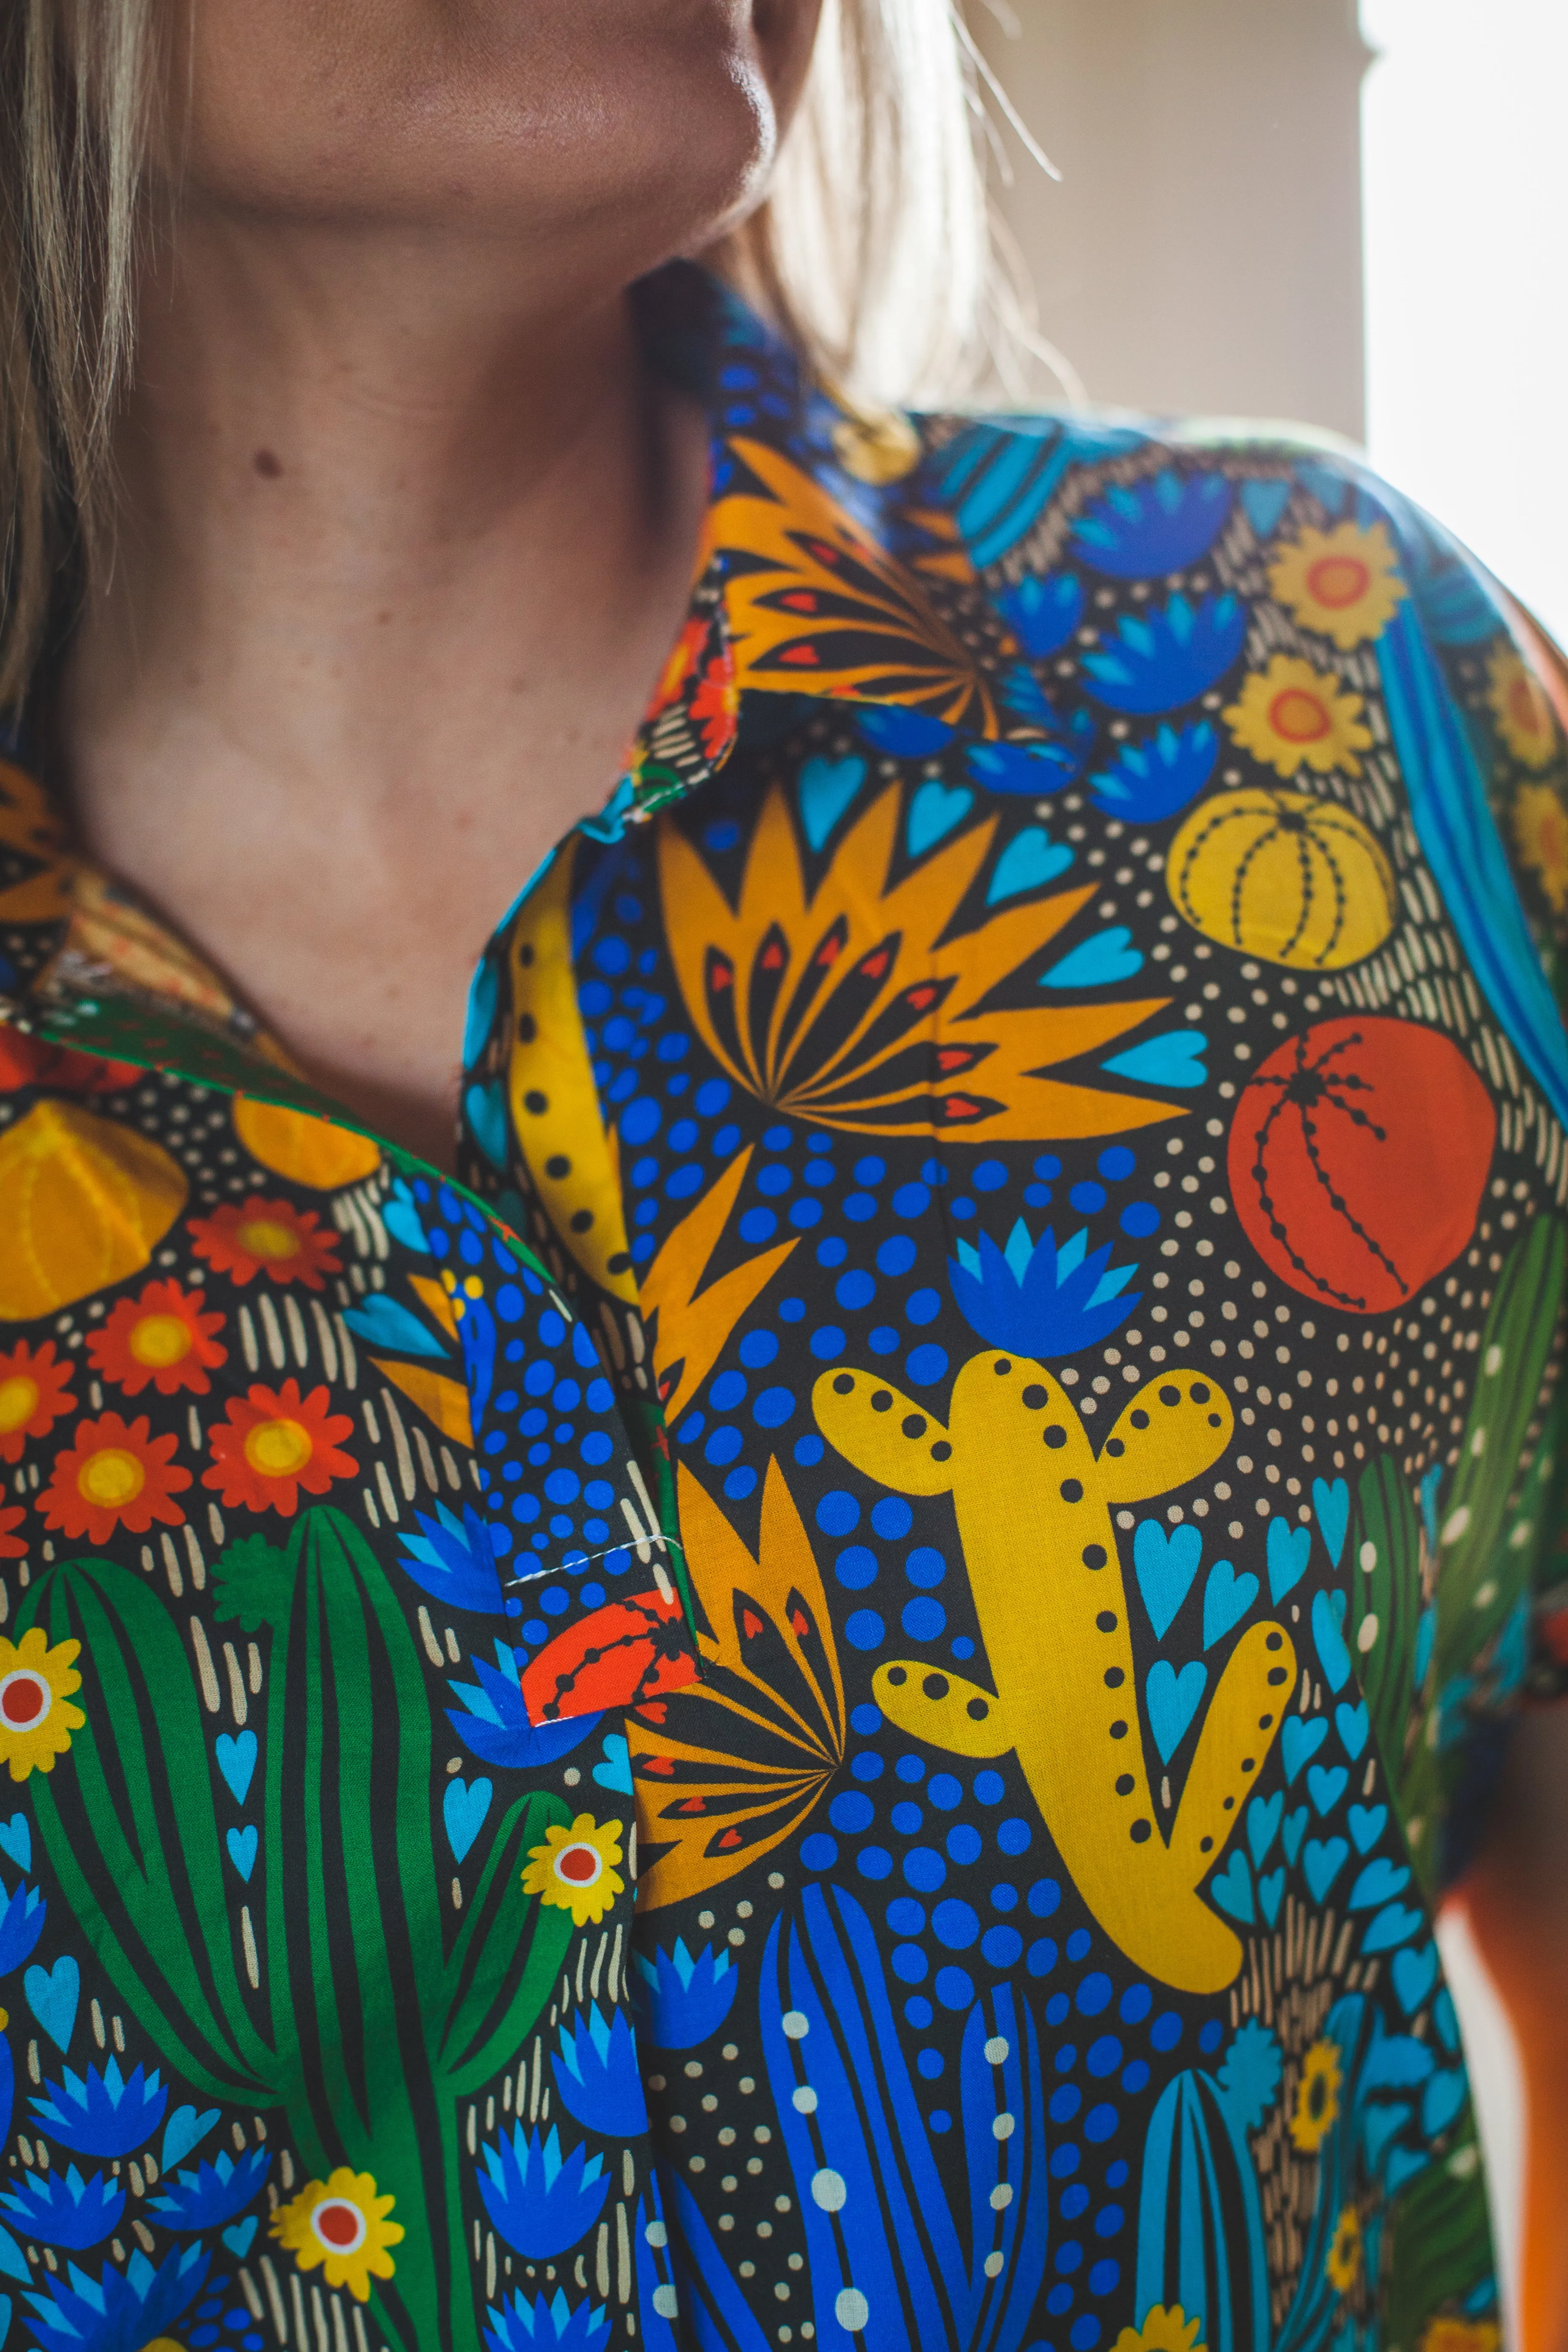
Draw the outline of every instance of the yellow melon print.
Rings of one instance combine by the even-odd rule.
[[[242,1095],[235,1097],[232,1115],[237,1135],[250,1156],[274,1175],[312,1189],[333,1190],[365,1179],[381,1165],[381,1150],[367,1137],[320,1116]]]
[[[813,1389],[814,1412],[826,1438],[864,1475],[907,1496],[951,1495],[984,1648],[999,1685],[994,1693],[914,1661],[882,1664],[873,1676],[874,1702],[900,1731],[969,1759],[1015,1753],[1043,1820],[1089,1911],[1135,1966],[1158,1982],[1205,1996],[1230,1985],[1244,1962],[1241,1941],[1198,1891],[1218,1862],[1276,1737],[1296,1669],[1294,1645],[1282,1625],[1257,1622],[1237,1642],[1209,1705],[1168,1840],[1159,1831],[1138,1731],[1135,1664],[1111,1510],[1154,1498],[1205,1473],[1226,1451],[1235,1427],[1229,1401],[1213,1381],[1184,1369],[1159,1374],[1133,1394],[1098,1455],[1068,1393],[1039,1362],[986,1351],[967,1361],[955,1381],[947,1425],[874,1374],[845,1370],[825,1371]]]
[[[1342,970],[1375,951],[1389,938],[1398,913],[1394,880],[1387,857],[1371,831],[1352,812],[1311,793],[1264,786],[1223,792],[1200,803],[1182,824],[1168,852],[1166,871],[1173,904],[1195,930],[1228,948],[1293,970]]]
[[[0,849],[20,856],[26,869],[21,877],[0,887],[0,924],[47,922],[67,916],[70,909],[70,884],[75,866],[66,850],[59,817],[41,786],[22,770],[0,761]]]
[[[160,1144],[66,1100],[46,1097],[0,1138],[0,1321],[40,1318],[141,1272],[186,1202],[188,1188],[183,1170]]]

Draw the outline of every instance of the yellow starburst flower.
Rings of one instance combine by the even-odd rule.
[[[73,1638],[51,1647],[43,1630],[36,1626],[26,1632],[19,1645],[0,1638],[0,1759],[7,1763],[13,1781],[25,1781],[35,1769],[47,1772],[70,1748],[72,1734],[86,1724],[86,1715],[67,1697],[80,1687],[81,1677],[73,1668],[81,1645]]]
[[[521,1878],[523,1892],[537,1896],[546,1906],[569,1910],[577,1927],[602,1920],[626,1885],[616,1865],[622,1861],[621,1823],[617,1819],[597,1825],[589,1813],[576,1815],[569,1829],[557,1826],[547,1828],[545,1843],[531,1849]]]
[[[404,2227],[389,2219],[396,2199],[377,2196],[375,2178],[341,2166],[324,2181],[311,2180],[272,2217],[271,2232],[306,2271],[324,2264],[326,2284],[332,2289],[347,2288],[362,2304],[369,2299],[371,2276],[388,2280],[395,2269],[387,2249],[404,2240]]]
[[[1145,2313],[1141,2327],[1123,2327],[1117,2339],[1112,2352],[1205,2352],[1205,2347],[1199,2340],[1202,2330],[1201,2315],[1188,2320],[1181,2305],[1167,2307],[1154,2304]]]
[[[1521,857],[1536,872],[1553,908],[1561,912],[1568,903],[1568,813],[1551,784],[1534,783],[1521,786],[1513,807],[1513,828]]]
[[[1354,2207],[1347,2206],[1341,2212],[1325,2261],[1325,2276],[1340,2294],[1349,2294],[1360,2279],[1363,2255],[1363,2231],[1360,2216]]]
[[[1561,741],[1552,709],[1543,688],[1510,643],[1505,641],[1496,646],[1489,662],[1489,698],[1500,734],[1510,751],[1525,765],[1536,771],[1546,769],[1560,753]]]
[[[1364,529],[1345,521],[1328,533],[1308,528],[1279,554],[1268,573],[1270,592],[1300,625],[1330,638],[1342,651],[1379,636],[1407,592],[1398,576],[1398,558],[1382,521]]]
[[[1305,2153],[1315,2153],[1339,2113],[1339,2094],[1343,2077],[1339,2046],[1329,2038],[1313,2042],[1305,2054],[1289,2130],[1296,2147]]]
[[[1419,2352],[1500,2352],[1502,2339],[1500,2326],[1493,2321],[1471,2321],[1454,2315],[1439,2315],[1432,2320],[1421,2339]]]
[[[1247,676],[1237,700],[1223,713],[1237,742],[1288,779],[1305,765],[1321,774],[1337,769],[1352,776],[1360,772],[1359,753],[1370,748],[1373,738],[1362,721],[1363,704],[1360,695],[1342,691],[1333,674],[1316,671],[1307,660],[1276,654],[1265,671]]]

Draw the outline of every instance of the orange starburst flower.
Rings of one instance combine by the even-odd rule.
[[[155,1281],[147,1285],[137,1300],[121,1299],[102,1327],[89,1337],[88,1347],[96,1371],[135,1397],[152,1381],[160,1395],[169,1396],[183,1389],[203,1395],[210,1391],[209,1370],[226,1362],[228,1351],[214,1337],[224,1327],[221,1314],[203,1312],[206,1300],[202,1291],[185,1292],[174,1281]]]
[[[277,1392],[261,1384],[252,1384],[246,1398],[229,1401],[226,1422],[213,1428],[209,1440],[213,1465],[204,1472],[204,1485],[219,1492],[225,1508],[243,1507],[258,1513],[274,1510],[288,1517],[296,1512],[300,1489],[313,1495],[326,1494],[335,1480],[358,1475],[357,1462],[340,1447],[353,1427],[350,1416],[331,1413],[330,1391],[323,1384],[302,1397],[297,1381],[289,1378]]]
[[[701,1679],[639,1706],[625,1719],[638,1799],[639,1848],[637,1902],[645,1911],[685,1901],[753,1866],[795,1833],[833,1786],[844,1762],[847,1706],[828,1602],[809,1538],[776,1460],[767,1469],[756,1557],[684,1466],[679,1471],[679,1510],[703,1616],[715,1631],[700,1638]]]
[[[77,1400],[68,1388],[73,1368],[68,1361],[57,1361],[54,1342],[47,1340],[35,1351],[25,1339],[9,1350],[0,1352],[0,1461],[11,1464],[20,1461],[26,1439],[47,1437],[55,1421],[76,1409]]]
[[[242,1206],[225,1204],[208,1217],[191,1219],[189,1227],[196,1252],[215,1268],[243,1286],[263,1270],[276,1285],[300,1281],[312,1290],[321,1290],[325,1276],[342,1271],[334,1237],[318,1230],[319,1219],[313,1212],[300,1210],[287,1201],[268,1201],[253,1194]]]
[[[1053,1139],[1119,1133],[1174,1116],[1176,1105],[1045,1074],[1104,1047],[1165,1007],[1167,997],[1076,1003],[1050,992],[1020,1008],[996,1007],[993,993],[1043,950],[1094,896],[1092,885],[996,911],[955,939],[951,929],[991,850],[996,819],[970,827],[889,886],[900,815],[897,785],[878,796],[845,835],[811,895],[785,800],[776,789],[766,795],[752,836],[738,898],[733,906],[697,850],[676,827],[660,827],[658,855],[667,933],[684,1003],[707,1049],[737,1083],[763,1101],[826,1127],[852,1132],[931,1135],[979,1143]]]
[[[738,465],[732,487],[716,501],[709,522],[713,547],[731,562],[725,581],[725,609],[739,687],[910,706],[993,739],[999,731],[993,685],[969,648],[939,614],[920,578],[885,549],[810,476],[778,451],[742,437],[731,444]]]
[[[26,1554],[27,1548],[26,1542],[18,1538],[15,1531],[22,1523],[26,1514],[21,1507],[2,1507],[0,1510],[0,1558],[19,1558]]]
[[[49,1485],[38,1497],[38,1507],[51,1530],[100,1546],[120,1528],[144,1535],[155,1520],[171,1527],[184,1524],[184,1511],[172,1497],[192,1485],[191,1474],[174,1461],[177,1440],[172,1433],[153,1437],[146,1415],[128,1423],[114,1412],[79,1423],[70,1446],[57,1455]]]

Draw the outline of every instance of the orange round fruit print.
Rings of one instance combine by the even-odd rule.
[[[1247,1238],[1268,1266],[1300,1293],[1351,1312],[1371,1314],[1396,1308],[1452,1262],[1471,1237],[1492,1154],[1496,1117],[1482,1082],[1460,1049],[1439,1032],[1388,1017],[1358,1016],[1322,1022],[1270,1054],[1243,1091],[1231,1128],[1227,1160],[1232,1197]]]

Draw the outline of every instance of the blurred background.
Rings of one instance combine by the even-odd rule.
[[[1062,176],[1050,181],[1010,132],[999,133],[1005,220],[1037,293],[1039,325],[1095,405],[1300,422],[1365,447],[1375,467],[1449,525],[1560,639],[1568,642],[1568,458],[1563,423],[1568,330],[1560,257],[1568,243],[1568,144],[1562,98],[1568,86],[1568,4],[1561,0],[987,0],[970,13],[994,72]],[[1472,1946],[1461,1909],[1449,1909],[1441,1936],[1462,2015],[1490,2169],[1505,2305],[1517,2310],[1522,2085],[1513,2037]]]
[[[1568,239],[1568,147],[1562,98],[1568,82],[1568,5],[1558,0],[989,0],[970,14],[997,76],[1063,177],[1053,184],[1005,131],[1005,213],[1037,289],[1042,331],[1066,354],[1095,404],[1297,421],[1333,430],[1365,446],[1377,468],[1450,525],[1562,641],[1568,637],[1568,469],[1562,438],[1568,333],[1560,257]]]

